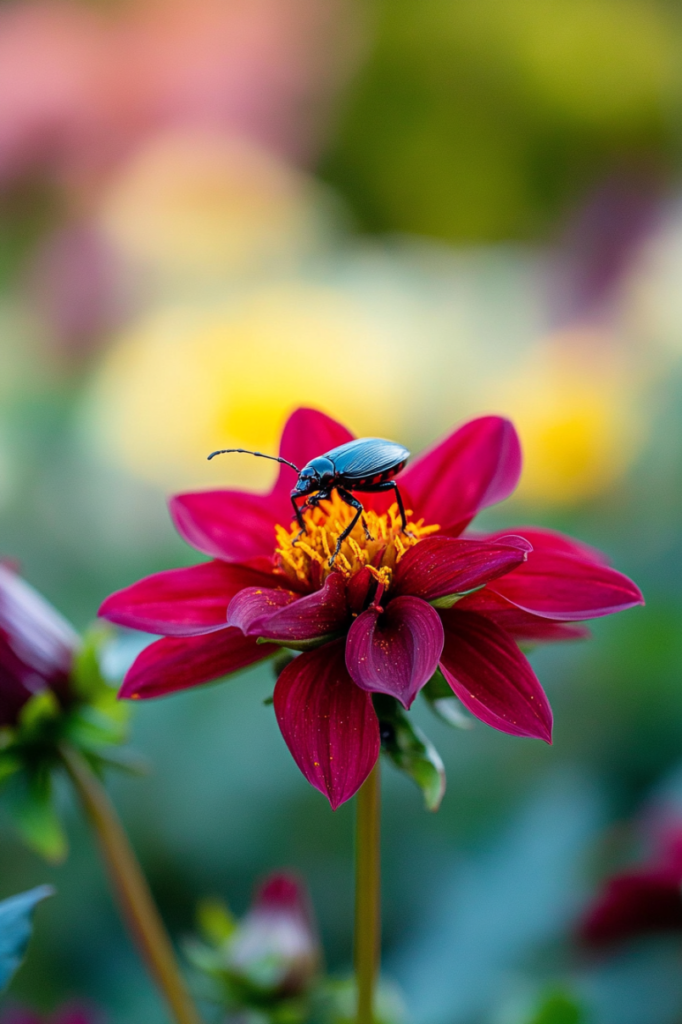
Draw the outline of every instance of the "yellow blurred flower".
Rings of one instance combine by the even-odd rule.
[[[623,476],[639,452],[645,436],[645,425],[638,397],[636,376],[609,333],[599,328],[590,326],[572,328],[545,339],[526,354],[514,373],[490,394],[495,409],[510,416],[519,430],[524,454],[524,467],[518,497],[530,503],[573,504],[587,500],[607,490]]]

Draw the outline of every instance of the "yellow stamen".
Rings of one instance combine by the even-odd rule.
[[[361,517],[350,535],[344,541],[332,567],[328,565],[340,535],[355,515],[355,510],[344,503],[334,490],[332,498],[302,512],[307,531],[296,541],[299,529],[295,522],[290,528],[276,525],[276,553],[280,569],[292,579],[318,584],[332,571],[338,571],[348,578],[366,566],[378,582],[388,589],[396,566],[407,551],[425,537],[437,532],[440,528],[437,524],[424,525],[423,519],[411,522],[412,510],[406,510],[407,528],[403,534],[399,508],[395,502],[383,515],[366,509],[363,517],[372,539],[367,538]],[[312,573],[313,565],[321,567]]]

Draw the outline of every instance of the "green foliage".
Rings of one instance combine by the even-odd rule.
[[[433,676],[422,690],[421,693],[433,712],[443,721],[455,728],[468,730],[474,727],[474,719],[465,712],[461,703],[454,695],[441,670],[437,669]]]
[[[438,809],[445,791],[445,770],[439,754],[424,734],[413,724],[397,700],[387,695],[375,694],[373,698],[374,706],[379,719],[382,738],[382,750],[397,768],[409,776],[422,791],[427,809],[434,811]]]
[[[529,1020],[527,1024],[583,1024],[585,1018],[580,1006],[569,993],[555,990],[545,995],[539,1008]]]
[[[24,957],[32,931],[32,914],[37,904],[55,892],[51,886],[43,885],[0,902],[0,992],[5,990]]]
[[[339,129],[323,166],[323,175],[348,198],[366,229],[404,231],[455,240],[492,240],[533,235],[555,221],[562,209],[606,170],[634,164],[674,168],[677,143],[668,110],[677,104],[675,70],[681,29],[675,6],[662,0],[461,0],[381,0],[373,6],[370,24],[371,44],[364,64],[350,88]]]
[[[64,742],[78,749],[99,774],[108,765],[135,770],[136,765],[118,748],[127,738],[128,706],[117,699],[115,690],[104,680],[99,667],[101,650],[109,635],[109,631],[98,626],[87,634],[74,660],[67,701],[63,704],[52,690],[44,690],[34,695],[22,708],[16,726],[2,729],[0,736],[0,789],[4,807],[13,826],[25,844],[50,861],[59,862],[67,854],[67,841],[55,804],[55,776],[61,769],[60,745]]]

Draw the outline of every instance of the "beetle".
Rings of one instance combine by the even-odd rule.
[[[307,507],[317,507],[322,500],[328,500],[334,488],[345,503],[356,510],[355,516],[338,538],[335,550],[328,563],[332,567],[342,544],[352,531],[364,511],[363,504],[350,492],[354,491],[375,493],[393,490],[400,511],[402,532],[406,533],[407,522],[402,498],[394,478],[405,465],[410,455],[406,448],[394,442],[379,438],[359,438],[336,447],[312,459],[301,469],[286,459],[244,449],[227,449],[215,451],[208,456],[209,460],[219,454],[243,453],[266,458],[290,466],[299,476],[290,497],[300,531],[294,542],[307,530],[301,511]],[[372,538],[363,519],[363,525],[367,539]],[[301,496],[306,500],[299,506],[296,501]]]

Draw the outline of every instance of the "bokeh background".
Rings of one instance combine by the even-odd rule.
[[[361,434],[389,435],[416,451],[472,414],[497,411],[512,416],[522,437],[526,469],[516,498],[486,516],[489,525],[541,522],[598,545],[643,587],[648,606],[596,625],[594,641],[545,650],[531,656],[555,709],[554,747],[477,727],[457,732],[416,710],[447,764],[448,791],[440,813],[429,816],[406,778],[384,771],[385,970],[401,985],[414,1024],[523,1024],[548,985],[572,991],[593,1024],[678,1024],[682,1017],[682,941],[641,942],[599,962],[585,959],[571,940],[576,920],[605,873],[638,857],[650,816],[682,806],[682,11],[674,0],[3,0],[0,5],[0,550],[80,628],[90,623],[105,595],[146,573],[196,560],[170,527],[165,497],[177,489],[226,485],[267,487],[273,468],[257,459],[205,461],[212,448],[237,445],[274,451],[285,416],[301,403],[318,406]],[[302,871],[311,886],[331,971],[349,970],[352,926],[352,807],[334,813],[296,771],[264,700],[273,688],[268,668],[134,709],[133,745],[151,765],[144,779],[112,778],[112,790],[175,938],[191,932],[197,900],[217,894],[241,912],[259,875],[282,864]],[[31,954],[12,988],[12,996],[46,1012],[75,996],[98,1006],[110,1024],[161,1024],[165,1017],[116,917],[90,837],[64,794],[72,847],[67,863],[49,869],[0,826],[0,897],[50,879],[59,892],[41,911]],[[123,634],[109,651],[108,669],[114,681],[144,640]]]

